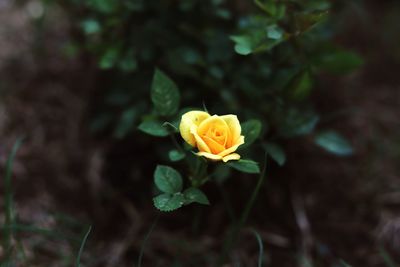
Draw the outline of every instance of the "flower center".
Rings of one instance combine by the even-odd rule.
[[[223,125],[213,125],[213,126],[209,128],[203,136],[203,139],[207,144],[212,152],[212,153],[217,154],[225,150],[226,148],[228,137],[229,130]]]
[[[225,121],[220,118],[216,116],[214,116],[207,119],[200,124],[198,130],[198,134],[208,147],[212,154],[218,154],[230,147],[232,142],[230,141],[231,133],[229,128]]]

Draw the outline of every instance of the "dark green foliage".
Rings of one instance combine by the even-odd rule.
[[[206,205],[210,204],[208,199],[204,193],[198,189],[191,187],[193,188],[189,188],[184,191],[185,201],[186,204],[194,203],[194,202]]]
[[[311,111],[301,111],[297,109],[290,109],[285,111],[284,112],[285,118],[281,123],[278,130],[280,135],[287,138],[304,135],[309,134],[315,129],[317,123],[318,123],[319,119],[318,115]]]
[[[180,191],[182,190],[183,182],[182,178],[180,173],[171,167],[167,166],[158,165],[154,173],[154,180],[155,184],[159,190],[164,193],[154,197],[153,201],[156,208],[162,211],[172,211],[179,208],[183,205],[185,200],[184,195]]]
[[[254,114],[263,119],[262,125],[271,127],[266,134],[272,133],[284,138],[312,133],[318,121],[318,116],[309,100],[318,79],[318,72],[347,73],[362,65],[362,59],[357,55],[339,48],[331,43],[332,31],[329,24],[329,11],[331,4],[326,0],[302,1],[298,0],[288,1],[260,0],[243,2],[246,10],[229,1],[195,0],[178,1],[166,0],[160,1],[148,0],[115,1],[105,0],[63,0],[73,15],[78,9],[86,11],[73,16],[77,28],[86,36],[81,48],[92,53],[97,59],[100,69],[106,69],[109,82],[104,85],[103,92],[105,101],[97,107],[99,115],[95,115],[92,129],[96,131],[114,128],[114,137],[125,138],[138,126],[137,118],[154,111],[154,115],[180,121],[176,115],[180,101],[185,106],[201,107],[204,102],[210,112],[219,114],[230,113],[237,114],[241,120],[250,119]],[[166,132],[153,122],[147,122],[139,127],[142,131],[158,136],[165,136]],[[152,104],[142,101],[148,97],[150,90]],[[157,70],[152,78],[155,68],[161,68],[163,72]],[[253,143],[253,136],[246,139]],[[181,88],[181,97],[176,85]]]
[[[151,89],[151,99],[154,106],[156,110],[160,115],[165,116],[170,116],[174,115],[177,111],[179,107],[180,97],[179,91],[175,83],[162,72],[160,70],[156,70],[153,79]]]
[[[347,156],[352,154],[353,150],[349,142],[343,137],[339,134],[334,131],[325,131],[317,134],[315,140],[316,144],[317,144],[329,152],[341,156]]]
[[[183,181],[182,177],[180,173],[174,169],[168,166],[158,165],[154,173],[154,181],[157,188],[163,193],[153,198],[153,202],[155,207],[161,211],[167,212],[175,210],[185,205],[193,203],[197,203],[205,205],[209,204],[208,198],[206,196],[200,189],[194,187],[190,187],[183,191],[183,193],[181,192],[183,188]]]
[[[140,130],[144,132],[153,136],[162,137],[168,136],[168,130],[163,125],[161,122],[153,120],[146,120],[148,121],[143,121],[138,127]]]
[[[173,193],[181,192],[183,183],[182,178],[179,172],[172,168],[168,166],[164,166],[160,165],[156,168],[154,175],[154,180],[157,187],[160,191],[173,194]]]
[[[345,74],[353,71],[363,65],[364,61],[359,55],[352,52],[339,49],[331,49],[331,53],[327,53],[317,59],[314,63],[315,67],[319,69],[337,74]]]
[[[161,211],[167,212],[175,210],[183,206],[185,199],[183,194],[182,193],[178,193],[172,194],[165,193],[154,197],[153,202],[155,207]]]
[[[258,120],[256,120],[252,119],[241,124],[242,130],[242,135],[244,135],[245,139],[245,144],[242,145],[242,147],[246,147],[253,143],[260,135],[262,128],[262,123]]]
[[[232,161],[228,163],[228,167],[229,166],[233,168],[242,172],[249,173],[260,173],[260,169],[257,162],[250,160],[245,160],[241,159],[237,161]]]
[[[286,160],[286,155],[282,147],[275,143],[271,143],[269,142],[263,145],[266,151],[268,156],[269,156],[277,163],[281,166],[282,166],[285,164]]]
[[[176,149],[169,151],[169,154],[168,155],[170,160],[173,161],[178,161],[182,160],[185,156],[185,153]]]

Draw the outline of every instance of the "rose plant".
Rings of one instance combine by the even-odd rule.
[[[161,121],[163,119],[176,117],[179,109],[180,92],[176,84],[162,71],[156,70],[154,74],[151,90],[151,97],[154,108],[154,116],[145,118],[139,126],[140,130],[153,136],[162,137],[170,136],[176,148],[169,153],[169,159],[174,162],[186,159],[190,171],[188,175],[189,187],[183,190],[185,182],[180,172],[170,166],[158,165],[154,173],[154,182],[161,194],[154,198],[154,206],[162,211],[171,211],[191,203],[209,204],[208,198],[199,188],[210,179],[211,175],[208,171],[208,162],[216,164],[221,163],[240,171],[248,173],[260,173],[258,163],[251,160],[243,160],[237,151],[248,139],[250,143],[257,139],[261,131],[261,122],[253,119],[244,123],[246,131],[242,132],[242,126],[237,116],[232,114],[224,115],[210,115],[207,111],[195,110],[185,111],[175,122]],[[178,133],[181,137],[182,143],[175,138]]]

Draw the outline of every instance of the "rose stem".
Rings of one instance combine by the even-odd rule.
[[[219,266],[223,265],[228,255],[231,250],[233,245],[237,239],[240,232],[246,222],[252,208],[264,181],[266,176],[267,154],[265,156],[264,164],[263,168],[256,185],[250,198],[246,204],[245,208],[242,214],[241,214],[239,222],[233,226],[224,245],[223,251],[221,256],[219,259]]]

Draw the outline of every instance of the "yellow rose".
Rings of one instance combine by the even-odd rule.
[[[182,138],[189,144],[194,147],[197,147],[199,151],[196,155],[205,157],[214,160],[221,160],[225,162],[232,160],[236,160],[240,159],[240,154],[234,153],[240,145],[244,144],[244,136],[241,135],[241,125],[236,115],[225,115],[221,116],[215,115],[212,116],[206,112],[200,111],[189,111],[182,116],[179,128]]]

